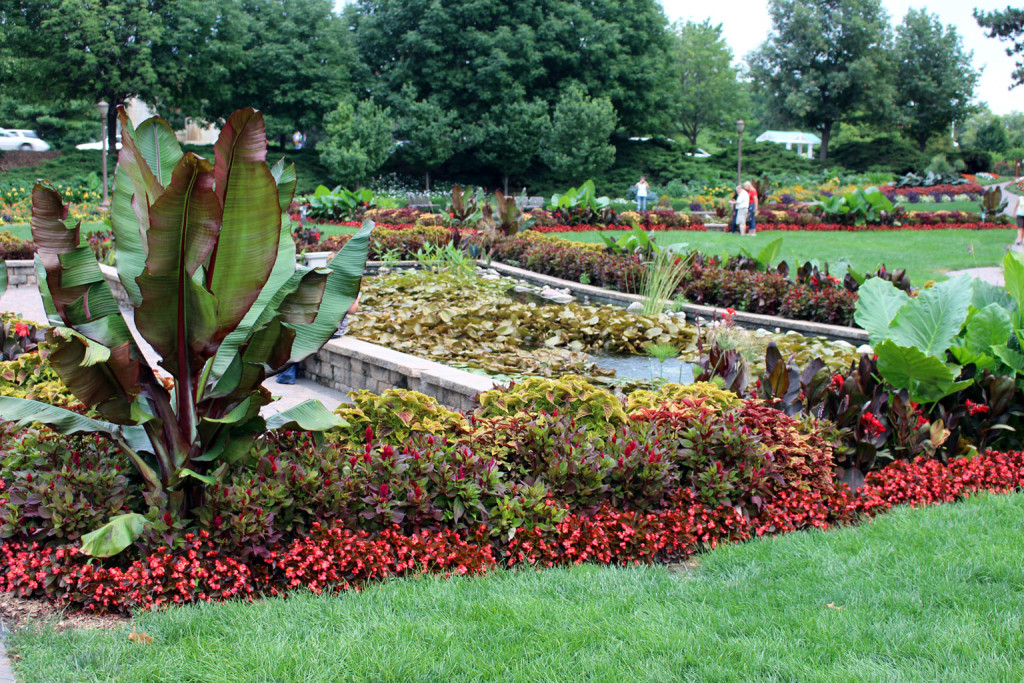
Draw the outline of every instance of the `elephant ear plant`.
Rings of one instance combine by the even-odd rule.
[[[317,351],[330,338],[358,294],[373,225],[368,221],[325,268],[297,267],[287,210],[296,184],[294,167],[266,164],[266,134],[262,114],[250,108],[237,111],[227,121],[214,148],[213,163],[192,153],[183,154],[168,123],[155,117],[134,128],[121,107],[122,142],[110,215],[116,239],[117,275],[130,300],[138,332],[160,357],[159,366],[174,381],[165,383],[145,359],[88,244],[80,244],[80,227],[67,222],[67,209],[57,191],[43,181],[33,188],[31,229],[38,248],[36,265],[39,287],[49,321],[50,364],[75,396],[103,418],[99,420],[35,401],[0,396],[0,418],[24,424],[40,422],[67,434],[99,431],[118,443],[143,478],[151,513],[165,520],[188,517],[203,503],[204,487],[218,482],[231,467],[246,457],[255,438],[267,429],[290,427],[320,430],[344,423],[318,402],[310,400],[265,420],[258,412],[273,399],[262,384],[267,377]],[[84,552],[106,557],[121,551],[142,533],[146,518],[130,512],[82,538]]]

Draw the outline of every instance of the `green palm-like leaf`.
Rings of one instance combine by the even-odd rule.
[[[1006,290],[1017,305],[1016,327],[1024,327],[1024,314],[1024,263],[1010,251],[1005,256],[1003,262],[1004,279]]]
[[[874,348],[878,357],[877,366],[880,373],[887,381],[897,388],[908,390],[913,401],[933,402],[970,386],[970,381],[955,382],[953,370],[938,358],[924,353],[916,348],[901,346],[888,339]]]
[[[968,318],[966,322],[964,341],[964,346],[974,353],[991,355],[993,347],[1005,345],[1013,333],[1013,327],[1010,313],[998,304],[992,303],[979,310],[973,312]]]
[[[16,423],[21,428],[36,422],[52,427],[65,434],[88,433],[100,433],[105,434],[122,443],[135,452],[151,452],[153,447],[143,427],[135,426],[124,426],[87,417],[63,408],[36,401],[5,396],[0,396],[0,418]]]
[[[287,216],[288,209],[292,201],[297,183],[297,175],[295,163],[285,166],[283,157],[271,169],[271,173],[277,185],[280,210]]]
[[[317,431],[324,431],[336,427],[343,427],[348,426],[348,422],[329,411],[321,402],[314,400],[308,400],[286,410],[275,414],[267,419],[267,428],[272,429],[295,429]]]
[[[136,513],[128,513],[112,517],[108,523],[92,532],[85,534],[81,537],[82,544],[81,549],[83,554],[95,557],[110,557],[121,552],[141,536],[145,528],[146,519],[143,515]]]
[[[135,139],[136,132],[124,107],[118,107],[118,116],[122,130],[122,144],[115,173],[115,185],[111,203],[111,222],[116,242],[115,259],[119,278],[134,306],[141,304],[141,296],[136,279],[144,271],[147,252],[146,234],[150,225],[149,208],[163,190],[163,186],[147,162]]]
[[[163,366],[173,375],[191,375],[217,350],[211,340],[217,328],[216,300],[194,276],[214,248],[219,227],[219,204],[213,190],[213,171],[208,162],[190,153],[181,159],[166,190],[150,209],[151,226],[148,232],[149,253],[144,274],[137,278],[143,300],[135,314],[139,331],[163,358]]]
[[[217,299],[217,331],[214,339],[217,343],[238,326],[257,299],[273,270],[278,254],[281,235],[281,212],[277,185],[266,163],[266,134],[262,114],[252,109],[244,109],[236,112],[228,119],[215,146],[215,191],[223,209],[221,231],[218,243],[210,257],[207,275],[207,286]]]
[[[0,298],[5,293],[8,285],[8,276],[6,264],[0,269]]]
[[[183,155],[180,145],[174,132],[169,124],[163,119],[159,117],[151,117],[140,124],[134,133],[133,138],[139,152],[161,186],[166,187],[172,180],[173,172]]]
[[[916,348],[924,353],[941,359],[959,334],[967,317],[972,293],[969,276],[962,276],[938,284],[920,293],[900,308],[890,326],[888,337],[898,345]]]
[[[310,324],[296,326],[296,337],[291,352],[291,362],[298,362],[320,349],[329,339],[359,294],[362,276],[369,247],[369,238],[374,226],[372,221],[367,220],[356,235],[352,237],[328,265],[332,272],[328,277],[322,302],[315,320]]]
[[[888,337],[890,324],[895,317],[897,312],[908,300],[908,295],[897,288],[890,282],[881,278],[870,278],[858,290],[858,300],[855,311],[854,318],[857,325],[869,332],[869,337],[872,344],[876,344]]]

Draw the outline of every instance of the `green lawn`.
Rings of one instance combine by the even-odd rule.
[[[810,260],[833,263],[846,258],[858,272],[864,273],[884,263],[889,269],[906,268],[914,285],[918,286],[931,279],[945,279],[946,271],[1001,264],[1006,248],[1015,238],[1015,229],[1008,225],[1006,229],[986,230],[943,230],[848,232],[784,232],[760,231],[754,237],[718,232],[667,231],[655,233],[658,244],[687,243],[690,248],[712,253],[737,254],[741,247],[755,254],[772,241],[781,237],[783,241],[781,257],[793,267]],[[600,243],[599,233],[595,232],[558,233],[560,237],[583,242]],[[606,235],[617,237],[627,233],[622,231],[606,231]]]
[[[494,572],[484,578],[402,580],[372,587],[362,593],[323,597],[305,594],[251,604],[204,605],[139,615],[135,626],[155,639],[149,646],[126,641],[127,627],[117,631],[26,631],[13,634],[8,642],[19,681],[202,681],[206,682],[421,681],[1007,681],[1024,679],[1024,562],[1019,548],[1024,529],[1024,495],[986,495],[957,504],[919,510],[901,509],[860,526],[839,531],[800,533],[720,548],[700,557],[700,565],[681,576],[662,568],[613,569],[584,566],[568,570]]]

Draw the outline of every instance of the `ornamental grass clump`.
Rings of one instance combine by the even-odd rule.
[[[207,487],[214,486],[248,457],[256,438],[269,428],[292,426],[322,430],[342,422],[317,402],[305,402],[264,421],[258,412],[273,399],[262,383],[267,377],[317,351],[329,339],[358,294],[372,223],[368,223],[325,268],[297,268],[288,211],[296,183],[294,167],[266,165],[266,131],[262,114],[249,108],[229,116],[213,149],[213,162],[181,149],[169,124],[154,116],[135,129],[122,106],[118,111],[123,136],[111,205],[117,275],[133,310],[137,330],[161,358],[159,370],[149,365],[124,317],[90,246],[80,241],[80,225],[67,222],[68,208],[57,188],[39,181],[32,190],[32,234],[37,247],[36,268],[40,292],[51,327],[47,331],[48,361],[69,390],[101,420],[51,405],[9,396],[0,397],[0,418],[24,425],[39,422],[68,434],[100,432],[117,444],[141,479],[151,512],[115,514],[103,527],[83,536],[83,553],[110,556],[128,547],[149,525],[161,532],[189,519],[204,502]],[[166,387],[160,373],[171,376],[171,388]]]

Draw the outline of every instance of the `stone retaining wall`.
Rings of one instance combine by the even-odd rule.
[[[37,283],[34,264],[34,260],[8,260],[4,262],[6,267],[8,279],[8,287],[35,286]]]
[[[302,362],[306,377],[341,392],[366,389],[378,394],[389,388],[411,389],[433,397],[446,406],[461,410],[472,410],[477,406],[475,396],[494,387],[494,382],[488,378],[446,366],[439,363],[395,351],[350,337],[344,337],[328,342],[318,353]]]

